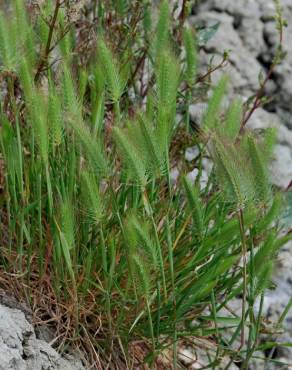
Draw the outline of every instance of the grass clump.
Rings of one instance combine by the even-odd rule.
[[[50,323],[57,332],[57,344],[64,349],[69,344],[86,350],[88,362],[97,368],[184,368],[180,348],[185,343],[203,339],[211,368],[218,369],[226,359],[240,361],[246,367],[259,345],[258,338],[261,331],[261,311],[255,311],[254,304],[269,285],[276,252],[291,236],[280,237],[276,221],[280,211],[280,198],[269,184],[267,165],[273,139],[270,131],[261,142],[250,133],[241,133],[241,104],[235,101],[225,113],[220,110],[227,83],[226,77],[215,87],[198,134],[190,131],[188,108],[199,92],[208,90],[212,68],[201,76],[197,75],[198,50],[194,32],[185,26],[186,8],[176,20],[167,1],[162,1],[158,21],[151,18],[152,6],[150,1],[85,2],[81,4],[58,0],[38,4],[28,10],[24,2],[18,0],[8,22],[2,13],[0,19],[0,57],[1,79],[6,88],[1,105],[0,151],[3,175],[1,202],[1,278],[5,287],[13,283],[17,292],[33,306],[37,323]],[[191,183],[183,170],[176,184],[171,179],[171,169],[176,165],[181,147],[187,143],[199,147],[200,155],[195,165],[199,168],[201,158],[208,153],[215,164],[206,188],[200,189],[200,171],[195,185]],[[224,316],[231,300],[240,295],[242,300],[241,313]],[[177,123],[176,114],[183,113],[181,122]]]

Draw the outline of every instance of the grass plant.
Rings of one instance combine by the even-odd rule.
[[[0,112],[1,204],[1,284],[30,303],[36,324],[50,324],[56,331],[56,345],[65,350],[70,346],[87,353],[87,362],[98,369],[165,368],[184,369],[180,348],[201,338],[211,369],[228,368],[233,361],[246,369],[255,352],[261,348],[262,312],[255,309],[256,299],[263,301],[265,291],[269,286],[277,251],[291,238],[291,234],[279,236],[278,220],[281,210],[281,197],[269,182],[268,169],[275,133],[268,130],[260,140],[243,129],[248,114],[239,102],[232,102],[226,111],[221,107],[228,83],[225,77],[214,87],[198,133],[191,130],[188,108],[191,103],[206,99],[205,91],[209,90],[212,71],[223,66],[212,66],[200,76],[197,69],[199,54],[195,32],[184,23],[190,9],[184,4],[177,19],[167,1],[162,1],[157,20],[152,15],[154,6],[148,1],[106,1],[76,2],[56,0],[27,5],[21,0],[15,0],[8,18],[2,11],[0,18],[0,76],[3,89]],[[214,164],[207,187],[200,187],[201,170],[194,185],[188,178],[182,148],[185,144],[198,146],[200,153],[194,165],[199,168],[202,158],[208,154]],[[231,311],[228,304],[238,297],[243,301],[240,314]],[[171,171],[179,162],[182,170],[177,181],[172,182]]]

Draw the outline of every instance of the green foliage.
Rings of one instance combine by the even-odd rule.
[[[236,101],[232,103],[231,104],[226,114],[225,123],[222,127],[222,134],[232,140],[236,139],[239,133],[240,127],[240,121],[242,114],[242,105],[240,102]]]
[[[61,102],[58,96],[54,85],[50,82],[50,89],[48,107],[48,121],[50,140],[53,147],[57,147],[61,145],[63,139],[64,129],[63,124],[62,109]]]
[[[186,80],[191,87],[194,83],[197,71],[197,53],[196,46],[195,37],[193,33],[190,29],[186,29],[184,33],[184,44],[186,55]]]
[[[159,57],[156,69],[157,89],[157,133],[159,145],[163,147],[166,151],[169,145],[172,133],[176,110],[176,101],[177,91],[179,83],[180,71],[176,61],[169,51],[162,51]]]
[[[138,183],[142,187],[146,186],[147,181],[145,163],[143,163],[143,158],[140,157],[138,152],[134,145],[129,139],[125,133],[120,129],[116,127],[114,130],[114,137],[120,151],[123,159],[128,169],[131,176],[134,180],[134,183]]]
[[[255,284],[255,295],[258,296],[267,289],[269,285],[271,280],[271,276],[273,271],[274,266],[273,261],[270,260],[265,263],[260,270],[260,272],[258,274]]]
[[[28,14],[25,1],[17,0],[12,18],[0,15],[0,73],[8,88],[0,107],[1,127],[0,131],[1,197],[1,267],[6,276],[12,276],[32,302],[40,303],[40,312],[46,312],[45,320],[54,321],[62,338],[58,345],[75,341],[89,352],[90,366],[117,368],[135,368],[137,353],[146,353],[136,361],[159,369],[157,358],[172,357],[169,362],[180,367],[178,352],[181,343],[198,336],[216,348],[216,355],[209,351],[210,367],[215,369],[226,355],[245,363],[257,350],[261,316],[255,321],[254,302],[269,286],[274,261],[280,247],[292,238],[289,233],[279,238],[282,197],[269,185],[268,166],[276,134],[269,129],[261,140],[246,132],[241,133],[242,103],[235,100],[225,112],[222,105],[227,85],[226,76],[213,89],[199,135],[192,134],[177,121],[177,113],[187,110],[192,100],[206,100],[206,86],[210,84],[211,70],[206,71],[206,80],[197,77],[200,40],[205,42],[214,34],[217,26],[195,35],[194,29],[185,28],[183,19],[175,19],[169,1],[162,1],[158,18],[152,17],[152,3],[148,1],[133,2],[128,0],[90,2],[81,13],[77,2],[43,2],[36,14]],[[196,144],[200,154],[193,162],[199,174],[194,185],[187,177],[188,167],[184,159],[184,148]],[[242,318],[224,316],[229,302],[240,294],[242,298]],[[214,168],[204,189],[200,188],[202,161],[207,154],[213,162]],[[248,345],[237,350],[229,343],[230,333],[236,341],[244,325],[250,330]],[[172,181],[171,168],[181,168],[178,181]]]
[[[126,230],[126,241],[128,244],[128,253],[129,271],[131,271],[131,276],[133,285],[138,291],[140,295],[148,300],[150,298],[150,294],[156,279],[159,262],[158,252],[154,241],[150,237],[149,232],[146,227],[139,222],[136,217],[132,215],[127,223]]]
[[[233,203],[240,208],[244,208],[246,204],[251,202],[263,204],[270,202],[271,192],[271,187],[269,182],[267,165],[270,157],[274,141],[274,131],[267,131],[262,142],[258,140],[250,133],[238,140],[240,130],[241,108],[237,101],[231,105],[226,114],[224,120],[217,121],[213,119],[213,129],[211,133],[209,131],[210,141],[210,152],[213,158],[215,165],[215,170],[218,183],[224,195],[225,201]],[[217,110],[217,116],[225,85],[225,81],[222,79],[215,89],[210,99],[208,107],[205,116],[205,122],[209,129],[208,123],[212,120],[211,112],[214,114]]]
[[[170,13],[168,1],[164,0],[161,3],[160,9],[159,16],[156,28],[156,36],[154,46],[154,54],[156,58],[159,56],[160,52],[165,50],[167,48],[169,40],[170,26]]]
[[[184,178],[184,185],[191,213],[192,213],[193,222],[195,227],[195,232],[199,237],[201,239],[203,238],[204,228],[203,208],[203,204],[201,202],[198,189],[193,186],[187,178]]]
[[[4,13],[0,10],[0,44],[1,66],[1,70],[8,71],[18,71],[22,60],[27,60],[31,63],[35,63],[35,38],[36,36],[33,32],[31,24],[28,21],[28,17],[23,0],[16,0],[14,3],[15,17],[8,19]]]
[[[87,171],[82,171],[81,176],[81,186],[82,198],[84,201],[84,212],[87,213],[94,223],[98,224],[102,219],[104,212],[104,208],[99,189],[96,179],[92,174]]]
[[[205,46],[208,42],[211,38],[212,39],[218,30],[220,26],[220,22],[218,22],[213,25],[212,26],[201,29],[198,32],[198,45],[201,46]]]
[[[123,92],[123,86],[121,78],[117,64],[112,53],[108,47],[103,39],[100,39],[98,43],[98,56],[100,60],[100,64],[103,72],[105,76],[106,82],[108,86],[111,98],[114,102],[118,102]]]
[[[203,120],[203,124],[206,129],[212,129],[216,128],[217,125],[220,120],[219,118],[220,112],[220,108],[225,92],[227,86],[227,82],[228,80],[226,76],[224,76],[215,87],[213,90],[212,95],[209,101],[208,107],[204,115]]]
[[[255,197],[259,200],[264,202],[268,200],[270,195],[269,191],[270,189],[268,181],[268,176],[267,169],[264,163],[264,159],[262,158],[262,154],[259,150],[257,145],[254,139],[250,135],[247,139],[248,151],[250,155],[251,164],[255,188],[256,192]]]
[[[224,195],[224,199],[228,202],[233,203],[239,207],[244,207],[246,203],[253,199],[255,190],[252,183],[252,179],[249,175],[246,163],[242,163],[242,157],[238,156],[238,153],[244,154],[242,148],[232,143],[223,141],[220,139],[222,138],[214,137],[212,151],[215,164],[216,175],[220,187]]]
[[[287,228],[291,227],[292,215],[292,192],[290,188],[285,195],[285,207],[283,212],[281,216],[281,223]]]
[[[88,166],[93,169],[97,173],[107,175],[109,171],[108,163],[106,157],[104,156],[103,149],[101,144],[91,133],[88,127],[82,122],[71,121],[70,124],[74,131],[83,148],[84,154],[88,160]]]

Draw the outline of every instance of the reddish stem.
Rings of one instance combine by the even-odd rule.
[[[51,51],[51,44],[53,36],[54,30],[58,15],[59,10],[61,5],[61,1],[60,0],[56,0],[56,3],[54,12],[52,20],[50,23],[49,32],[47,41],[45,49],[41,57],[34,80],[35,80],[36,83],[39,79],[44,67],[47,63],[48,58]]]

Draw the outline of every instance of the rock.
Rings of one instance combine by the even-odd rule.
[[[269,47],[275,47],[277,44],[279,39],[277,30],[276,30],[274,21],[269,21],[264,24],[263,33],[264,38],[266,42]]]
[[[281,86],[282,88],[281,96],[279,106],[283,108],[288,111],[291,111],[291,107],[292,89],[292,83],[291,79],[287,79],[286,72],[284,75],[286,78],[283,79],[283,82]],[[292,128],[292,123],[290,119],[289,126],[290,127]],[[289,73],[292,73],[292,68],[289,68]]]
[[[209,176],[213,168],[213,162],[209,159],[205,157],[205,158],[202,159],[202,164],[203,168],[206,172]]]
[[[188,174],[187,176],[189,180],[193,183],[194,183],[199,173],[199,171],[196,167],[194,170],[189,173]]]
[[[213,8],[216,10],[222,11],[234,16],[247,17],[255,17],[260,16],[259,7],[258,3],[256,1],[252,0],[239,0],[235,2],[236,1],[230,0],[213,0]]]
[[[248,49],[244,45],[238,33],[233,26],[234,18],[228,14],[212,12],[205,12],[203,13],[199,13],[197,16],[191,17],[190,22],[195,25],[211,26],[217,22],[221,23],[218,30],[212,39],[208,42],[200,56],[202,61],[202,68],[206,68],[210,60],[210,54],[213,58],[213,65],[216,65],[220,63],[224,50],[228,50],[230,52],[229,57],[230,64],[224,69],[224,73],[227,73],[230,77],[230,83],[232,88],[229,92],[231,96],[235,92],[247,96],[256,91],[258,87],[258,74],[262,68],[259,62],[253,57]],[[213,80],[216,82],[222,75],[222,69],[212,74]]]
[[[258,55],[266,49],[263,37],[263,23],[258,21],[261,17],[261,12],[260,5],[255,0],[241,0],[237,1],[229,0],[215,0],[202,3],[199,8],[201,12],[213,10],[220,13],[227,14],[232,17],[232,22],[233,28],[237,31],[245,46],[246,46],[256,55]]]
[[[259,3],[253,0],[241,0],[237,1],[227,0],[222,1],[220,0],[214,0],[213,3],[214,3],[213,8],[218,11],[224,12],[233,17],[233,26],[237,31],[245,47],[253,53],[253,55],[258,55],[266,49],[265,43],[263,37],[263,31],[264,27],[263,23],[259,21],[261,17],[261,13]]]
[[[187,148],[186,152],[185,153],[185,159],[190,162],[194,160],[199,154],[200,152],[198,148],[198,146],[194,146],[194,147]]]
[[[243,17],[238,28],[238,32],[241,39],[246,48],[254,55],[257,57],[261,54],[266,51],[266,46],[265,41],[263,37],[264,28],[264,24],[259,20],[259,13],[253,13],[253,15],[249,17]]]
[[[292,150],[287,146],[277,144],[275,148],[274,160],[271,166],[271,172],[272,182],[283,189],[287,188],[292,178]]]
[[[190,118],[197,124],[201,124],[203,115],[207,107],[207,104],[205,103],[196,103],[198,104],[194,104],[190,105],[189,110]]]
[[[79,361],[72,358],[69,360],[61,356],[46,342],[37,339],[33,327],[27,320],[23,312],[17,309],[11,308],[0,304],[0,370],[83,370],[85,369]]]
[[[265,367],[265,354],[262,352],[258,351],[256,352],[255,353],[256,359],[252,359],[249,364],[249,370],[255,370],[264,369]]]
[[[206,171],[204,169],[201,174],[200,181],[200,186],[201,190],[205,189],[207,185],[208,181],[208,175]],[[187,174],[187,178],[193,183],[195,182],[199,174],[199,171],[196,167],[194,170]]]
[[[270,113],[259,107],[253,114],[250,119],[247,125],[247,128],[254,130],[264,129],[273,127],[277,130],[278,142],[281,144],[288,146],[292,148],[292,130],[290,130],[281,123],[281,121],[277,115],[273,113]]]
[[[210,358],[215,358],[216,354],[216,349],[213,347],[211,342],[203,339],[195,338],[197,339],[193,339],[193,343],[190,343],[190,345],[180,349],[178,355],[178,357],[183,364],[186,365],[186,369],[198,369],[207,368],[210,363]],[[226,356],[223,358],[221,358],[221,364],[216,366],[216,370],[224,370],[228,364],[229,365],[228,370],[238,370],[238,367],[234,363],[230,362],[230,357]]]
[[[279,34],[275,20],[276,9],[274,0],[211,0],[198,2],[197,8],[197,15],[190,18],[190,23],[196,25],[211,25],[218,21],[222,23],[215,35],[201,51],[202,67],[205,69],[212,56],[214,65],[220,63],[224,50],[230,50],[230,65],[223,70],[230,76],[232,89],[230,95],[235,92],[243,96],[248,97],[258,89],[258,75],[261,70],[265,73],[273,61],[279,42]],[[285,119],[285,124],[292,128],[291,118],[286,116],[283,112],[292,112],[292,82],[290,77],[292,73],[292,44],[288,36],[292,33],[292,5],[291,0],[281,0],[284,18],[288,21],[288,27],[284,30],[283,45],[283,50],[287,52],[285,60],[275,68],[271,81],[265,91],[269,96],[274,94],[274,103],[269,106]],[[213,74],[213,80],[217,81],[222,74],[222,69]]]
[[[278,308],[281,313],[292,296],[292,272],[291,268],[292,264],[292,242],[290,241],[280,250],[276,265],[276,268],[274,276],[274,281],[277,286],[276,291],[268,292],[267,297],[266,306],[274,305],[276,310],[278,306]],[[288,318],[292,319],[292,311],[290,311],[287,317]],[[282,298],[281,300],[277,299],[272,302],[272,300],[281,296]],[[292,329],[291,325],[288,329],[292,335]]]
[[[271,80],[267,81],[265,88],[265,94],[270,97],[273,97],[277,92],[278,88],[276,82],[274,80]],[[273,103],[272,101],[269,105],[273,104],[275,105],[274,101]]]
[[[259,9],[260,11],[259,5],[256,1],[252,0],[237,0],[236,2],[233,0],[211,0],[207,1],[200,1],[198,8],[199,12],[209,10],[213,10],[217,12],[223,13],[227,13],[228,15],[244,17],[245,16],[253,16],[256,12],[256,14],[260,14]]]
[[[275,6],[275,2],[272,0],[257,0],[257,1],[259,4],[260,9],[261,13],[261,18],[263,22],[267,22],[272,20],[275,15],[275,10],[276,12]]]
[[[180,174],[180,172],[178,168],[177,167],[173,167],[175,168],[171,169],[170,174],[170,178],[172,182],[172,183],[176,183]]]
[[[292,72],[292,45],[289,39],[288,35],[290,35],[292,31],[292,10],[291,1],[282,0],[281,3],[283,9],[284,17],[288,22],[288,27],[284,30],[283,49],[287,54],[285,60],[275,68],[274,76],[273,77],[278,86],[278,90],[276,99],[278,107],[288,111],[292,112],[291,100],[292,96],[292,85],[291,80],[289,77]],[[262,57],[266,62],[269,61],[271,62],[279,43],[279,34],[276,28],[276,25],[272,18],[275,14],[275,7],[272,1],[259,0],[261,3],[261,10],[263,14],[263,18],[267,20],[264,25],[264,38],[269,48],[269,53]]]

